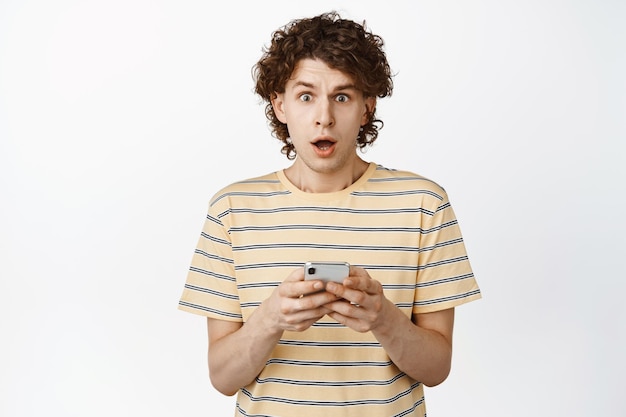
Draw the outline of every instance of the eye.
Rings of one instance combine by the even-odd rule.
[[[340,94],[336,97],[336,101],[343,103],[348,101],[349,99],[350,98],[346,95],[344,94]]]
[[[312,97],[310,94],[305,93],[301,95],[300,95],[299,99],[303,102],[306,102],[311,101]]]

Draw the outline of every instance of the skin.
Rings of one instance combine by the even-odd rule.
[[[262,370],[284,331],[304,331],[325,315],[330,317],[358,332],[372,332],[395,364],[406,374],[428,386],[434,386],[444,381],[449,374],[451,362],[454,309],[416,315],[409,319],[385,296],[381,284],[372,278],[365,269],[352,266],[349,275],[342,284],[318,281],[305,281],[303,268],[296,269],[281,283],[268,299],[264,300],[245,323],[208,319],[210,379],[215,388],[226,395],[233,395],[241,387],[248,385]],[[369,165],[356,154],[356,136],[376,103],[375,98],[365,97],[354,85],[350,77],[318,60],[304,59],[298,64],[285,88],[285,92],[276,94],[272,104],[279,120],[287,125],[298,156],[285,173],[289,180],[303,191],[320,193],[339,191],[349,186],[363,174]]]
[[[288,125],[290,136],[298,156],[292,165],[284,171],[287,177],[294,185],[304,191],[317,193],[339,191],[349,186],[363,174],[369,165],[356,154],[356,140],[361,126],[367,123],[369,112],[375,108],[376,98],[362,96],[362,92],[356,89],[351,78],[339,71],[330,68],[324,63],[318,60],[304,59],[297,65],[291,78],[286,85],[284,93],[280,93],[271,101],[278,120]],[[327,141],[333,144],[325,153],[314,144],[319,141]]]

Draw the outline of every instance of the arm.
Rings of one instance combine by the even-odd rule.
[[[359,332],[371,331],[386,351],[393,362],[406,374],[428,386],[438,385],[446,379],[450,371],[452,351],[452,338],[454,319],[454,308],[426,314],[413,315],[413,322],[383,295],[382,285],[378,281],[372,280],[364,269],[352,267],[350,277],[345,280],[343,284],[328,283],[326,289],[330,292],[346,300],[332,302],[327,307],[334,311],[328,314],[339,322]],[[347,300],[358,305],[345,302]]]
[[[454,308],[436,312],[416,315],[413,316],[416,323],[408,319],[397,307],[387,300],[391,305],[392,313],[398,317],[383,321],[385,323],[372,331],[375,336],[383,346],[394,363],[407,374],[428,386],[436,386],[445,380],[450,372],[452,355],[452,336],[454,317]]]
[[[217,390],[226,395],[233,395],[239,388],[248,384],[259,374],[270,353],[280,338],[282,331],[278,334],[269,332],[263,333],[260,328],[255,326],[249,322],[244,325],[240,322],[231,322],[217,319],[207,318],[207,326],[209,341],[208,358],[210,379],[212,384]]]
[[[335,296],[325,291],[318,292],[325,287],[321,281],[304,281],[303,268],[298,268],[258,307],[245,323],[208,318],[207,322],[209,342],[208,354],[210,379],[216,389],[226,395],[233,395],[240,388],[249,384],[263,369],[274,348],[285,330],[304,331],[330,311],[324,305],[335,299]],[[299,297],[303,294],[311,294],[306,297]]]

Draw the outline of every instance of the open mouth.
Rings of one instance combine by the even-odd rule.
[[[335,143],[329,140],[319,140],[314,143],[315,146],[321,150],[327,150],[332,147],[332,145]]]

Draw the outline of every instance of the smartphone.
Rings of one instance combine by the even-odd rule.
[[[334,281],[340,283],[349,275],[350,264],[346,262],[318,262],[310,261],[305,263],[304,270],[305,276],[305,280],[311,280]]]

